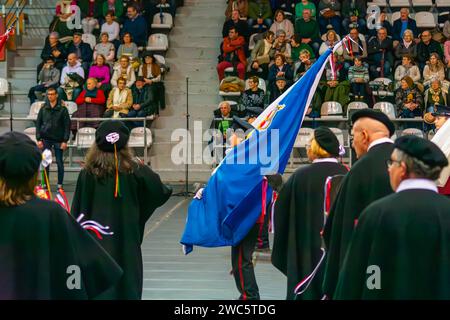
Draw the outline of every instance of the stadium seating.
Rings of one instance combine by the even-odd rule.
[[[0,96],[5,96],[9,91],[9,85],[7,79],[1,78],[0,79]]]
[[[36,127],[30,127],[26,129],[25,129],[23,133],[29,137],[32,141],[37,142],[36,137]]]
[[[77,110],[77,104],[75,102],[71,101],[64,101],[64,103],[68,110],[69,114],[70,115],[72,116],[74,112],[78,111]]]
[[[341,104],[338,102],[334,101],[330,101],[328,102],[324,102],[321,106],[321,117],[342,117],[343,113],[343,109]]]
[[[84,33],[86,34],[82,34],[82,41],[89,44],[91,47],[91,49],[95,49],[94,48],[96,44],[96,37],[92,34],[88,34]]]
[[[367,103],[355,101],[348,104],[347,109],[347,118],[350,119],[353,113],[357,111],[357,110],[369,108],[368,107]]]
[[[163,13],[158,13],[153,16],[153,21],[150,27],[154,30],[162,32],[167,32],[167,33],[172,29],[173,25],[173,19],[171,14],[169,13],[161,12]]]
[[[95,135],[96,129],[94,128],[88,127],[84,127],[79,129],[75,140],[75,146],[78,148],[90,148],[92,144],[95,140]]]
[[[406,128],[408,129],[404,129],[401,133],[401,136],[409,135],[413,135],[422,138],[424,138],[424,134],[423,133],[420,129],[414,128]]]
[[[42,101],[36,101],[38,102],[34,102],[30,107],[29,113],[27,117],[29,119],[36,120],[38,115],[39,111],[44,104],[44,102]]]
[[[168,50],[169,46],[168,39],[167,35],[160,33],[155,33],[150,36],[148,40],[148,44],[147,45],[146,50],[154,52],[159,52],[163,54]]]
[[[150,147],[152,144],[152,134],[150,128],[138,127],[137,128],[133,128],[130,133],[130,136],[128,145],[131,147]],[[146,137],[145,139],[145,135],[146,133]],[[146,142],[145,144],[145,140],[146,138]]]
[[[384,102],[379,102],[374,105],[373,109],[377,109],[381,111],[387,115],[390,119],[395,119],[396,117],[396,113],[395,108],[393,104],[389,102],[383,101]]]

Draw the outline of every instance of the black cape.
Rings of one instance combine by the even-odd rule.
[[[327,177],[347,173],[347,169],[341,164],[329,162],[319,162],[299,169],[291,176],[281,190],[275,205],[274,222],[274,242],[272,254],[272,262],[274,266],[287,276],[287,300],[295,299],[294,288],[298,283],[312,272],[322,256],[322,241],[320,233],[324,223],[324,185]],[[320,269],[306,291],[297,298],[304,299],[321,299],[321,286],[323,278],[323,270]]]
[[[393,150],[393,144],[387,142],[373,146],[368,153],[356,162],[342,182],[342,186],[332,207],[324,230],[324,239],[327,252],[323,288],[323,292],[329,298],[333,296],[337,283],[339,272],[344,260],[351,238],[354,228],[362,211],[371,203],[393,192],[390,185],[386,162],[390,157]]]
[[[143,266],[141,248],[145,224],[156,208],[164,204],[170,196],[172,191],[162,183],[158,175],[147,166],[137,165],[132,174],[119,173],[121,197],[114,198],[114,188],[115,184],[114,175],[100,179],[85,170],[80,172],[72,205],[72,213],[76,218],[81,214],[86,215],[82,221],[93,220],[104,226],[108,226],[114,235],[104,235],[102,239],[98,241],[123,269],[124,273],[120,283],[101,298],[108,299],[140,299],[142,295],[143,279]]]
[[[7,299],[44,299],[93,299],[118,282],[122,274],[122,270],[98,243],[64,210],[55,202],[34,198],[22,205],[11,207],[0,206],[0,300]],[[81,275],[80,288],[69,289],[67,282],[72,285],[77,282],[68,278],[77,274]],[[78,266],[80,272],[70,271],[70,266]]]
[[[362,214],[353,236],[350,247],[341,272],[335,296],[338,299],[450,299],[450,199],[429,190],[406,190],[388,196],[370,205]],[[380,269],[380,289],[369,289],[366,283],[372,284],[376,283],[368,277],[374,275],[374,271],[367,272],[367,267],[376,264]]]

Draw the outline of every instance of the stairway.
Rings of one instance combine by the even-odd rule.
[[[180,182],[185,180],[184,164],[175,164],[171,156],[174,149],[180,142],[180,138],[171,139],[172,133],[178,128],[183,129],[186,125],[186,77],[189,77],[189,97],[190,133],[193,134],[194,123],[203,127],[200,136],[211,125],[212,113],[220,101],[218,94],[218,79],[216,70],[217,58],[220,52],[219,47],[222,40],[221,33],[226,5],[225,0],[185,0],[184,6],[178,9],[174,27],[169,36],[169,49],[166,56],[166,60],[171,69],[165,78],[167,108],[161,111],[161,115],[153,124],[154,143],[151,152],[151,164],[153,169],[160,174],[164,181]],[[203,163],[201,157],[192,156],[191,161],[200,164],[190,164],[189,171],[189,181],[194,182],[207,181],[213,169],[210,164]],[[193,137],[190,145],[192,155],[196,149],[203,151],[208,142]]]

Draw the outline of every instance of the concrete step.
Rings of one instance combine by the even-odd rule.
[[[157,130],[172,130],[178,128],[186,128],[186,117],[179,115],[177,116],[161,116],[153,122],[152,126],[155,130],[155,136]],[[194,121],[201,121],[204,127],[207,126],[208,129],[212,118],[212,113],[208,114],[205,112],[197,115],[191,115],[189,119],[189,124],[192,128]]]
[[[206,17],[213,17],[223,21],[225,17],[224,13],[225,13],[226,6],[219,6],[215,4],[209,4],[211,5],[193,6],[185,6],[178,9],[176,18],[179,19],[186,18],[190,19],[194,19]]]
[[[152,163],[152,167],[157,168],[156,170],[158,173],[162,181],[166,183],[180,183],[185,181],[185,166],[179,166],[176,168],[162,168]],[[212,171],[207,169],[202,170],[202,169],[197,170],[193,169],[190,165],[189,170],[189,183],[206,183],[210,177]]]
[[[32,67],[36,69],[38,64],[41,63],[41,58],[38,56],[31,57],[21,56],[15,56],[13,60],[13,66],[18,67]]]
[[[196,81],[190,79],[195,79],[195,75],[191,73],[187,73],[190,80],[186,88],[186,81],[180,80],[170,80],[165,82],[166,89],[166,93],[171,95],[174,94],[186,94],[187,91],[190,94],[218,94],[218,85],[214,82]],[[212,70],[214,68],[208,68]]]
[[[175,28],[180,27],[196,27],[203,28],[206,26],[210,27],[209,26],[213,27],[220,26],[220,28],[222,28],[224,20],[225,19],[219,19],[216,17],[204,17],[201,19],[177,19],[175,22]]]
[[[188,36],[178,35],[180,36],[175,36],[170,38],[169,42],[170,48],[176,49],[179,47],[186,47],[207,48],[214,49],[214,48],[218,49],[220,44],[222,40],[218,36],[204,37]]]
[[[42,51],[43,47],[43,45],[35,45],[31,46],[19,46],[17,49],[17,55],[21,56],[32,57],[39,57]]]
[[[17,91],[22,91],[20,90],[28,89],[37,84],[36,81],[35,76],[34,78],[27,79],[29,78],[8,78],[8,80],[11,84],[12,90],[13,93]]]
[[[219,46],[215,47],[205,48],[201,47],[197,47],[193,45],[187,45],[183,46],[171,47],[166,54],[166,58],[170,63],[171,59],[177,59],[175,58],[181,59],[186,63],[194,59],[211,59],[211,57],[216,58],[217,62],[217,57],[220,52]]]
[[[185,36],[191,34],[196,36],[197,37],[220,37],[222,30],[222,24],[218,23],[214,25],[209,25],[208,28],[201,28],[203,27],[197,25],[191,26],[192,25],[186,26],[177,26],[172,29],[170,35],[170,39],[172,39],[176,36],[180,36],[181,35]]]
[[[36,79],[36,67],[10,67],[9,69],[9,73],[10,77],[8,78],[25,79]]]
[[[216,106],[221,100],[217,94],[189,94],[189,105],[191,114],[197,106],[212,105]],[[174,107],[172,108],[180,109],[186,106],[186,94],[171,94],[166,97],[166,101],[167,105]]]

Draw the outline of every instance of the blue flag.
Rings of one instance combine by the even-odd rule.
[[[235,246],[240,243],[257,221],[262,209],[262,182],[265,175],[283,173],[287,164],[295,141],[305,115],[316,89],[328,58],[333,49],[328,49],[296,83],[270,105],[263,112],[252,124],[255,129],[249,133],[244,141],[240,143],[228,152],[209,180],[205,188],[201,199],[193,199],[189,207],[184,233],[180,242],[183,246],[186,254],[192,251],[193,245],[206,247]]]

